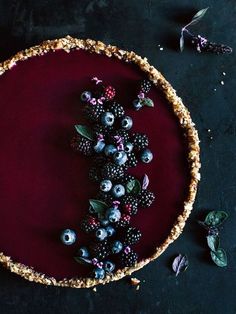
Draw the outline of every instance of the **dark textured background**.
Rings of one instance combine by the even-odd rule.
[[[184,0],[115,0],[111,1],[105,0],[83,1],[75,0],[9,1],[0,0],[0,60],[2,61],[18,51],[46,39],[61,37],[68,34],[83,38],[91,38],[114,44],[147,57],[152,64],[158,68],[177,90],[190,110],[198,129],[201,140],[202,178],[195,207],[182,236],[157,260],[134,275],[143,281],[138,292],[124,280],[102,287],[98,287],[97,291],[47,287],[28,282],[0,268],[0,313],[141,313],[181,314],[190,313],[207,314],[236,313],[236,301],[235,297],[236,285],[236,229],[235,225],[236,213],[236,173],[235,169],[236,153],[236,139],[235,55],[224,56],[208,55],[200,55],[191,50],[185,50],[181,55],[177,50],[179,29],[197,10],[209,6],[209,10],[202,22],[193,28],[214,41],[219,41],[230,45],[235,49],[235,29],[236,5],[235,0],[190,1]],[[195,221],[204,214],[206,209],[225,210],[231,214],[222,231],[222,245],[228,253],[229,264],[227,268],[218,268],[210,261],[204,238],[204,234]],[[172,258],[179,252],[186,253],[190,261],[190,268],[176,279],[170,268]],[[164,51],[159,50],[158,44],[164,47]],[[222,71],[226,72],[226,77],[222,76]],[[219,84],[223,78],[225,85]]]

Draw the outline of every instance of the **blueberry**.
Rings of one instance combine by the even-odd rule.
[[[82,91],[81,97],[80,97],[83,102],[88,102],[92,97],[92,95],[90,91],[84,91],[83,93]]]
[[[124,116],[121,121],[121,125],[123,129],[127,130],[131,129],[133,125],[133,121],[131,117],[127,116]]]
[[[73,245],[71,244],[75,243],[76,239],[76,234],[73,230],[69,229],[65,229],[61,234],[61,242],[62,240],[63,244],[68,245]]]
[[[115,233],[115,229],[111,226],[107,226],[106,229],[108,238],[109,237],[110,237],[114,235]]]
[[[121,217],[121,213],[120,210],[114,208],[110,208],[108,209],[107,209],[106,213],[106,217],[110,222],[114,223],[118,221],[119,221],[120,217]]]
[[[109,261],[106,261],[104,264],[104,268],[106,272],[110,273],[111,272],[115,269],[115,264]]]
[[[115,118],[113,114],[110,112],[106,112],[102,114],[101,119],[101,123],[106,126],[112,126],[114,122]]]
[[[111,248],[112,252],[115,254],[119,253],[122,249],[123,247],[122,243],[119,241],[114,241]]]
[[[81,257],[85,258],[89,257],[89,253],[87,248],[85,247],[80,247],[78,251],[78,255]]]
[[[153,156],[152,152],[148,149],[144,149],[141,153],[140,157],[142,161],[142,162],[146,163],[150,163],[152,161],[153,157]]]
[[[135,99],[132,104],[133,104],[133,106],[135,109],[137,111],[143,107],[143,106],[140,101],[139,99]]]
[[[100,190],[104,192],[107,192],[111,190],[112,186],[112,182],[109,180],[102,180],[100,184]]]
[[[108,145],[106,145],[104,149],[104,152],[107,157],[108,155],[108,157],[113,155],[117,150],[117,149],[114,145],[110,144]]]
[[[94,275],[95,279],[104,279],[105,277],[105,270],[101,268],[96,268],[94,271]]]
[[[97,229],[96,233],[96,237],[101,241],[102,241],[107,237],[107,233],[106,229],[102,228],[98,228],[100,229]]]
[[[125,145],[124,151],[127,153],[130,153],[133,149],[133,144],[131,142],[127,142]]]
[[[125,189],[123,185],[119,184],[115,185],[114,185],[112,189],[112,193],[114,197],[119,198],[123,196],[124,194],[125,196]]]
[[[126,163],[124,162],[126,162],[128,158],[126,153],[122,151],[118,151],[113,155],[113,159],[116,164],[120,166],[124,164]]]
[[[105,145],[104,141],[97,141],[96,145],[94,147],[95,152],[98,153],[99,153],[104,149]]]

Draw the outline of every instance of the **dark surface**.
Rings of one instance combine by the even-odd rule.
[[[181,54],[175,50],[178,44],[178,30],[187,18],[198,9],[210,6],[210,10],[202,21],[195,29],[214,41],[219,41],[230,45],[235,49],[235,34],[234,27],[236,9],[235,0],[219,1],[172,1],[72,1],[42,1],[38,3],[31,1],[0,1],[0,59],[3,60],[19,50],[49,38],[61,37],[67,34],[78,37],[99,39],[107,43],[115,44],[128,50],[133,50],[142,55],[148,57],[149,61],[160,70],[176,89],[190,110],[198,129],[201,140],[202,178],[195,207],[182,236],[156,261],[135,274],[141,280],[145,280],[137,291],[124,280],[102,287],[98,287],[97,291],[68,289],[41,286],[24,280],[1,268],[0,277],[0,313],[162,313],[175,314],[190,313],[236,313],[235,291],[236,287],[236,268],[235,263],[236,249],[235,240],[236,232],[235,224],[236,212],[235,195],[236,190],[235,177],[236,122],[235,89],[235,54],[228,56],[200,55],[188,49]],[[196,219],[201,218],[206,209],[223,209],[229,212],[230,216],[222,231],[222,245],[228,251],[229,265],[226,269],[218,268],[212,264],[208,256],[203,234],[196,223]],[[179,251],[189,255],[190,265],[186,272],[175,279],[170,267],[171,260]],[[164,51],[159,50],[158,44],[164,47]],[[222,71],[226,72],[226,77],[222,76]],[[219,84],[223,78],[225,85]]]

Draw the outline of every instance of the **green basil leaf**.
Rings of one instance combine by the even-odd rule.
[[[208,235],[207,238],[207,243],[209,248],[214,252],[216,252],[218,249],[220,244],[220,240],[218,235]]]
[[[215,252],[211,251],[211,253],[210,251],[211,257],[213,261],[217,266],[222,267],[226,267],[227,265],[227,256],[225,251],[221,248],[220,248]]]
[[[86,258],[80,257],[74,257],[74,260],[79,263],[82,264],[90,264],[93,262],[91,260]]]
[[[141,104],[144,106],[150,107],[154,107],[154,101],[153,103],[152,99],[148,98],[144,98],[141,100]]]
[[[99,200],[91,199],[89,201],[90,205],[96,213],[101,214],[108,208],[108,205],[104,202]]]
[[[141,185],[139,181],[140,180],[135,179],[134,180],[130,180],[126,185],[126,190],[128,194],[132,193],[133,194],[139,194],[141,190]]]
[[[92,130],[87,126],[81,125],[75,125],[75,128],[78,133],[84,137],[90,140],[93,140],[94,139],[94,135]]]
[[[126,191],[127,193],[131,193],[134,185],[134,181],[136,180],[133,180],[129,181],[126,185]]]
[[[210,212],[209,212],[205,219],[204,223],[209,226],[218,226],[222,224],[228,217],[228,214],[226,212],[222,211],[212,211]]]
[[[208,9],[208,7],[203,9],[202,9],[197,12],[193,17],[190,23],[189,24],[189,25],[193,25],[197,23],[203,18],[206,13]]]
[[[206,13],[208,9],[208,7],[203,9],[202,9],[195,14],[190,22],[181,29],[184,30],[188,27],[196,24],[203,18]]]

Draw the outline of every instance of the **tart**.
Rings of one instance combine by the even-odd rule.
[[[148,63],[147,59],[99,41],[78,39],[69,37],[48,41],[20,52],[0,65],[0,84],[2,97],[0,122],[2,151],[0,157],[1,199],[0,242],[0,262],[9,270],[29,280],[48,285],[82,288],[117,280],[141,268],[159,256],[181,233],[193,206],[200,178],[199,141],[197,132],[188,111],[172,87],[158,71]],[[87,158],[74,153],[70,147],[70,140],[74,134],[74,125],[83,120],[81,113],[80,96],[88,81],[92,76],[97,76],[115,86],[119,99],[126,108],[127,113],[133,118],[135,132],[145,132],[148,136],[153,153],[155,157],[148,167],[141,165],[132,170],[134,175],[149,174],[151,190],[158,196],[152,206],[139,212],[133,219],[132,224],[142,230],[142,240],[137,244],[138,262],[132,267],[118,268],[113,274],[107,275],[103,280],[91,278],[86,267],[77,263],[73,258],[76,246],[65,247],[59,240],[61,230],[69,227],[77,232],[78,236],[77,242],[83,242],[83,235],[80,231],[79,223],[87,211],[88,201],[95,192],[95,186],[88,181],[89,164]],[[130,105],[135,97],[137,89],[137,82],[145,78],[154,83],[149,95],[156,105],[152,108],[143,108],[141,113],[134,111]]]

